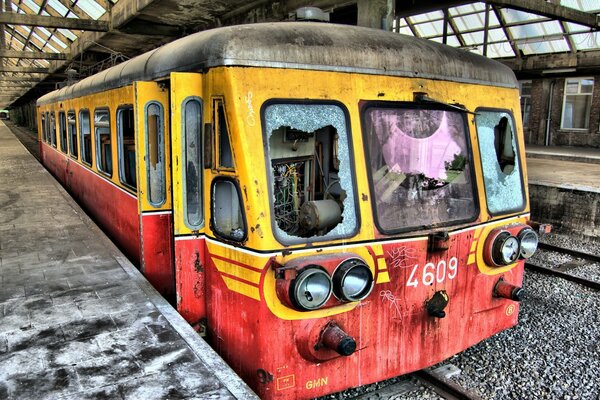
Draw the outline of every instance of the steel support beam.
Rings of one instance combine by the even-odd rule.
[[[60,60],[69,60],[68,54],[62,53],[53,53],[41,52],[27,51],[5,50],[0,50],[0,58],[9,58],[32,59]]]
[[[19,73],[36,74],[48,74],[50,69],[46,68],[25,67],[7,66],[9,65],[1,67],[0,68],[0,72],[15,72]]]
[[[49,28],[59,28],[80,30],[106,32],[109,31],[109,22],[84,19],[66,18],[37,15],[30,15],[15,13],[4,13],[0,13],[0,23],[14,25],[37,26],[41,26]]]
[[[579,68],[600,68],[600,51],[587,51],[589,52],[553,54],[539,55],[523,57],[520,59],[506,59],[498,60],[508,66],[515,71],[525,72],[529,72],[551,71],[552,69]]]
[[[33,78],[29,76],[25,77],[13,76],[0,76],[0,81],[5,82],[29,82],[33,83],[38,82],[41,80],[39,79]]]

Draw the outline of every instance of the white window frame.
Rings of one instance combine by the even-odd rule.
[[[595,84],[595,81],[593,77],[580,77],[576,78],[565,78],[564,90],[562,106],[561,119],[561,130],[571,131],[575,131],[584,132],[589,131],[590,127],[590,120],[591,108],[593,96],[593,88]],[[565,116],[566,104],[567,96],[590,96],[590,103],[589,107],[587,111],[587,128],[583,128],[565,127]],[[592,89],[592,93],[581,93],[581,84],[583,80],[591,80],[593,83]],[[578,89],[577,93],[567,93],[567,88],[568,82],[578,81]]]

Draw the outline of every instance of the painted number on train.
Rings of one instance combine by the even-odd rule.
[[[434,284],[435,282],[440,283],[444,282],[447,279],[451,280],[456,277],[458,269],[458,261],[456,257],[452,257],[447,263],[446,260],[441,260],[436,264],[429,262],[421,270],[419,264],[414,265],[407,282],[407,287],[418,287],[420,283],[421,283],[427,286]]]

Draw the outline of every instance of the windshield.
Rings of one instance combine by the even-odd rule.
[[[474,219],[477,214],[472,182],[471,157],[467,144],[466,127],[463,113],[448,110],[393,107],[367,107],[364,117],[371,185],[373,189],[375,214],[378,225],[383,232],[388,233],[414,228],[422,228],[449,224]]]

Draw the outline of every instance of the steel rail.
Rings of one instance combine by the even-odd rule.
[[[560,253],[566,254],[585,259],[597,262],[600,262],[600,256],[583,252],[581,251],[571,249],[549,244],[539,242],[538,248],[547,251],[552,251]]]
[[[559,271],[555,269],[534,264],[526,261],[525,267],[530,270],[549,275],[557,276],[562,278],[591,288],[596,290],[600,290],[600,282],[591,280]]]
[[[423,369],[410,374],[412,376],[447,400],[482,400],[482,398],[478,395],[469,391],[448,379],[433,373],[429,370]]]

